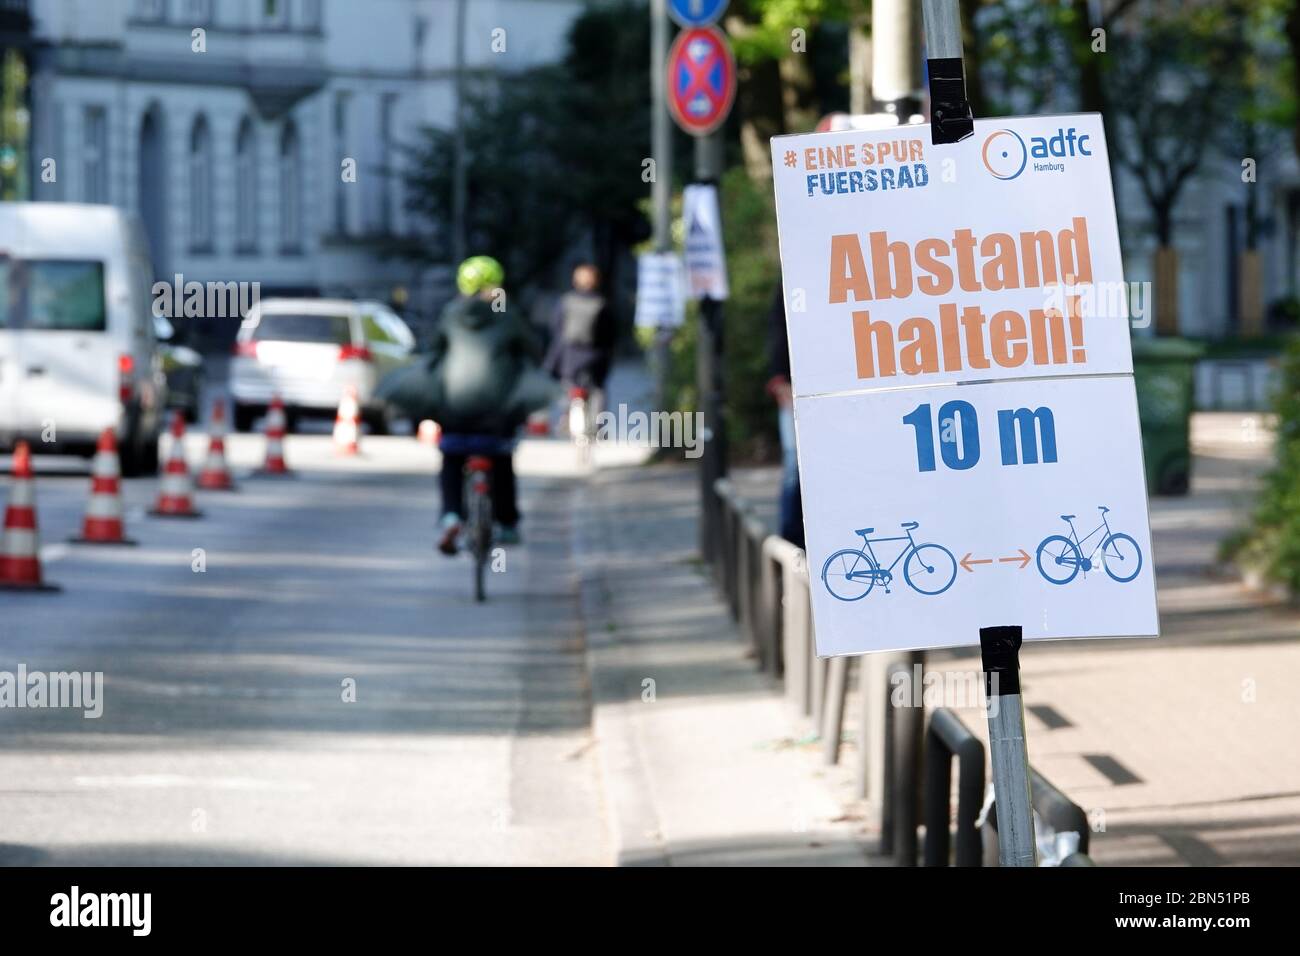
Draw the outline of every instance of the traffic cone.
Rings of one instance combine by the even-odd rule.
[[[3,535],[0,539],[0,588],[13,590],[58,591],[57,587],[44,582],[39,557],[39,540],[34,501],[34,484],[29,445],[21,440],[16,446],[14,454],[13,481],[4,520]]]
[[[436,422],[430,419],[424,419],[419,424],[417,434],[417,440],[422,444],[432,447],[437,447],[440,435],[440,429]]]
[[[170,451],[162,474],[159,495],[150,514],[161,517],[179,517],[194,518],[201,517],[201,513],[195,509],[193,501],[193,484],[185,457],[184,444],[185,426],[182,414],[178,411],[173,416],[171,430],[172,439]]]
[[[69,539],[75,543],[117,545],[134,545],[138,542],[125,537],[122,502],[120,488],[120,465],[114,429],[109,427],[101,434],[92,464],[92,482],[90,499],[85,513],[81,536]]]
[[[224,443],[226,432],[224,404],[220,398],[214,400],[210,428],[210,442],[206,460],[198,479],[198,485],[200,489],[231,491],[235,490],[233,479],[225,458]]]
[[[333,434],[333,438],[336,454],[344,456],[355,456],[359,454],[360,420],[360,410],[355,386],[350,385],[345,388],[337,411]]]
[[[282,400],[277,393],[273,397],[267,413],[264,429],[266,441],[265,465],[258,471],[258,475],[287,476],[291,475],[284,457],[283,446],[287,423]]]

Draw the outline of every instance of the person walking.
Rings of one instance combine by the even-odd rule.
[[[605,383],[612,365],[615,335],[613,317],[606,298],[599,290],[601,275],[595,265],[585,262],[579,264],[572,272],[572,289],[561,297],[556,305],[551,324],[552,338],[544,364],[545,369],[566,385],[587,390],[593,419],[603,406]]]

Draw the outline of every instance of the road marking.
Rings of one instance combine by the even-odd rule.
[[[42,563],[49,563],[57,561],[67,556],[69,549],[67,545],[62,543],[55,543],[42,546],[39,553],[40,557]]]
[[[140,774],[136,775],[78,776],[72,779],[76,786],[94,789],[168,789],[193,788],[250,791],[304,792],[312,789],[311,785],[301,782],[273,781],[242,777],[194,777],[172,774]]]

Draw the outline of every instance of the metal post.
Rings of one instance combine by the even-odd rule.
[[[653,170],[651,189],[655,251],[661,253],[672,252],[671,216],[672,148],[671,124],[666,104],[665,75],[669,28],[666,10],[666,0],[651,0],[650,9],[651,25],[651,147]],[[656,408],[668,407],[666,376],[670,353],[671,330],[656,330],[653,355]]]
[[[821,729],[823,748],[823,763],[832,766],[838,763],[843,733],[843,722],[848,683],[850,658],[838,656],[830,659]]]
[[[725,430],[723,404],[724,311],[722,302],[706,297],[700,301],[697,346],[697,394],[703,416],[703,447],[700,461],[701,495],[705,510],[700,530],[701,536],[700,544],[701,556],[706,562],[712,560],[712,537],[709,526],[717,517],[708,509],[709,491],[716,480],[727,475]],[[723,141],[720,132],[695,139],[695,172],[697,182],[719,187],[723,169]]]
[[[930,87],[932,144],[936,145],[957,142],[973,134],[973,122],[971,110],[966,94],[962,52],[959,0],[922,0],[927,66]]]
[[[886,672],[888,689],[894,689],[894,675],[899,672],[903,677],[906,696],[903,706],[895,707],[889,691],[885,695],[884,801],[881,816],[881,852],[892,856],[897,866],[916,866],[918,843],[919,768],[924,727],[924,708],[912,705],[914,665],[909,661],[892,663]]]
[[[671,189],[672,146],[670,120],[666,104],[665,77],[665,63],[667,56],[669,26],[666,13],[666,0],[651,0],[650,10],[651,22],[651,43],[652,157],[654,165],[654,176],[651,189],[654,219],[654,244],[656,252],[666,252],[672,249],[671,226]]]
[[[979,629],[988,711],[989,743],[997,810],[999,859],[1001,866],[1037,866],[1037,860],[1031,801],[1030,783],[1022,698],[1020,693],[1018,653],[1022,643],[1022,628],[1018,626],[1000,626]]]
[[[897,116],[899,124],[906,124],[911,115],[920,111],[919,53],[914,0],[874,0],[872,7],[872,96],[878,108]]]
[[[455,24],[456,36],[453,44],[455,72],[455,106],[453,147],[452,250],[453,268],[465,259],[467,252],[467,233],[466,216],[468,167],[464,126],[465,74],[466,70],[465,53],[466,7],[468,0],[457,0],[455,11]]]

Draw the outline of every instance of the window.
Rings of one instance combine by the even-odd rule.
[[[236,240],[237,250],[241,252],[252,252],[256,250],[258,235],[258,199],[257,180],[259,168],[257,163],[255,135],[252,121],[246,117],[240,124],[236,141]]]
[[[281,313],[263,313],[253,331],[253,338],[259,341],[309,342],[342,345],[352,345],[351,323],[348,315]]]
[[[213,244],[213,166],[211,136],[206,118],[200,115],[194,122],[191,132],[189,152],[189,176],[190,184],[189,205],[191,250],[197,252],[211,251]]]
[[[165,0],[135,0],[135,16],[141,20],[154,21],[163,20],[166,10]]]
[[[336,234],[345,235],[348,230],[347,189],[349,185],[340,174],[342,160],[347,157],[348,141],[348,111],[350,95],[346,92],[340,92],[336,94],[334,106],[334,135],[339,165],[335,169],[334,173],[336,177],[335,192],[334,222]]]
[[[378,317],[379,321],[388,329],[391,339],[401,348],[408,351],[415,347],[415,338],[407,325],[396,315],[387,311],[381,311]]]
[[[322,25],[322,16],[321,0],[303,0],[303,25],[305,29],[312,30],[319,30]]]
[[[282,27],[287,25],[289,0],[261,0],[263,21],[267,26]]]
[[[397,106],[397,94],[383,94],[381,102],[380,129],[380,145],[382,152],[379,174],[379,231],[384,234],[390,234],[393,230],[393,179],[396,167],[394,160],[396,152],[396,145],[394,141],[394,122]]]
[[[0,260],[0,327],[8,326],[51,331],[103,331],[107,328],[104,290],[104,267],[102,262],[90,260]]]
[[[105,203],[109,202],[108,187],[108,163],[107,110],[101,106],[90,106],[85,109],[83,120],[83,174],[82,197],[86,203]]]
[[[292,120],[287,120],[282,131],[279,150],[279,231],[281,250],[287,252],[298,252],[301,246],[302,227],[301,216],[301,194],[299,142],[296,127]]]

